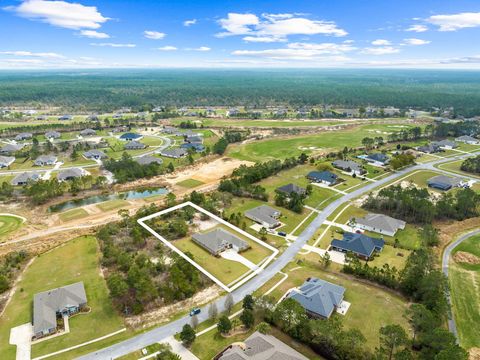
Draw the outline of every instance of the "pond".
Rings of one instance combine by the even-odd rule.
[[[106,195],[97,195],[84,198],[67,201],[62,203],[50,206],[48,209],[49,212],[60,212],[68,210],[87,205],[94,204],[111,200],[121,199],[126,200],[139,199],[146,198],[152,196],[159,195],[163,195],[168,193],[167,189],[163,187],[159,188],[151,188],[132,191],[123,192],[110,194]]]

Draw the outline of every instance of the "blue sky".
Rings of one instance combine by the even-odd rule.
[[[135,1],[113,0],[103,1],[81,0],[56,1],[40,0],[0,0],[0,69],[32,68],[193,67],[218,68],[241,67],[295,68],[336,67],[391,67],[480,69],[480,2],[476,0],[296,0],[253,1],[249,0],[205,0],[187,1],[179,0]]]

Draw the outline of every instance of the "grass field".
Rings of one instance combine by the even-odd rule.
[[[24,272],[22,280],[18,283],[18,289],[6,309],[0,320],[0,353],[3,359],[14,359],[16,348],[8,344],[10,328],[31,321],[33,296],[39,292],[80,281],[84,282],[88,303],[91,308],[91,313],[76,316],[70,319],[70,333],[37,344],[32,347],[32,357],[43,355],[99,337],[123,328],[123,322],[112,307],[104,279],[100,275],[98,246],[95,238],[89,236],[75,239],[66,244],[38,257],[28,269]],[[65,353],[62,358],[70,358]]]
[[[187,179],[177,183],[176,185],[186,188],[194,188],[204,184],[202,181],[194,179]]]
[[[460,167],[464,160],[459,160],[457,161],[456,161],[440,164],[437,166],[440,170],[441,169],[453,172],[458,174],[480,179],[480,174],[476,174],[467,172],[461,170]]]
[[[88,212],[85,210],[81,208],[75,208],[77,209],[68,210],[59,214],[59,218],[63,221],[65,222],[73,220],[82,218],[88,216]]]
[[[460,340],[460,344],[467,349],[474,347],[480,347],[480,333],[478,330],[478,324],[480,324],[480,293],[479,289],[480,283],[480,264],[476,264],[456,263],[451,257],[449,265],[449,280],[452,303],[452,311],[455,318]],[[478,235],[466,240],[454,249],[453,254],[459,251],[470,253],[480,258],[480,236]]]
[[[18,217],[5,215],[0,215],[0,238],[1,238],[13,232],[22,226],[24,220]]]
[[[109,211],[120,208],[125,207],[129,205],[128,201],[120,199],[114,199],[116,200],[111,200],[97,204],[96,207],[103,211]]]

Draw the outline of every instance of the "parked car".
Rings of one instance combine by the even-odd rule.
[[[201,311],[201,309],[199,308],[192,308],[189,315],[192,316],[199,314]]]
[[[286,237],[288,235],[284,232],[278,232],[277,234],[280,236]]]

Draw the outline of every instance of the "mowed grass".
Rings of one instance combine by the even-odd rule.
[[[184,188],[194,188],[204,184],[202,181],[190,178],[191,179],[188,179],[178,182],[176,185],[180,186]]]
[[[59,217],[62,221],[67,222],[73,220],[80,219],[88,216],[89,215],[87,211],[81,208],[75,208],[77,209],[68,210],[59,214]]]
[[[480,180],[480,174],[477,174],[463,171],[460,169],[461,165],[464,161],[465,160],[460,160],[456,161],[440,164],[438,166],[439,169],[441,169],[453,172],[462,175],[477,178]]]
[[[32,350],[32,357],[36,357],[91,340],[118,330],[123,327],[123,321],[112,307],[105,281],[100,274],[99,261],[100,255],[96,238],[89,236],[77,238],[60,247],[39,256],[25,272],[11,301],[0,319],[0,353],[3,359],[15,359],[16,347],[8,344],[10,328],[32,321],[33,294],[80,281],[84,282],[88,303],[91,308],[91,313],[74,316],[70,320],[70,333],[33,345]],[[63,354],[63,358],[70,358],[68,354]]]
[[[129,202],[125,200],[121,199],[116,199],[97,204],[96,207],[105,212],[120,208],[125,207],[129,205]]]
[[[449,264],[449,281],[452,304],[452,310],[456,323],[461,345],[467,349],[474,347],[480,347],[480,333],[478,329],[480,322],[480,264],[473,264],[457,263],[451,258]],[[453,254],[459,251],[470,253],[480,258],[480,235],[476,235],[466,240],[454,249]]]
[[[23,223],[23,219],[13,216],[1,215],[0,218],[0,238],[1,238],[15,231],[21,227]]]

